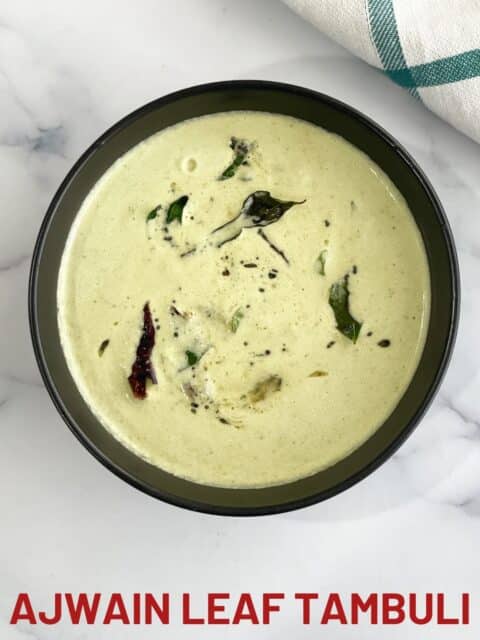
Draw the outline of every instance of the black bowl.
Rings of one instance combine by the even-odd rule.
[[[47,212],[38,236],[31,267],[29,295],[29,317],[34,349],[41,373],[55,405],[69,427],[88,450],[113,472],[137,488],[167,502],[194,510],[223,515],[256,515],[282,512],[313,504],[345,490],[373,471],[395,451],[416,426],[434,396],[447,366],[454,342],[458,318],[459,292],[458,266],[451,232],[440,203],[427,179],[409,154],[386,132],[359,112],[327,96],[299,87],[265,81],[232,81],[203,85],[180,91],[154,101],[128,115],[102,135],[78,160],[59,188]],[[67,366],[60,342],[57,320],[57,281],[60,262],[68,233],[82,201],[99,178],[116,159],[142,140],[160,130],[185,119],[230,110],[256,110],[290,115],[313,123],[342,136],[364,152],[386,172],[406,199],[421,232],[428,256],[431,281],[431,317],[425,347],[413,379],[390,417],[361,447],[333,466],[301,480],[273,487],[254,489],[226,489],[197,484],[174,476],[146,462],[127,449],[102,426],[81,397]]]

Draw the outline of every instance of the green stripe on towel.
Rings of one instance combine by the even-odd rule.
[[[404,87],[428,87],[441,85],[468,79],[479,76],[480,74],[480,49],[476,49],[459,54],[423,64],[414,66],[409,69],[400,69],[387,71],[387,75],[398,84]]]
[[[366,0],[367,5],[370,33],[385,72],[393,81],[409,90],[411,94],[419,98],[418,88],[437,86],[460,81],[480,76],[480,49],[475,49],[430,62],[409,67],[404,56],[396,22],[393,0]]]
[[[392,0],[367,0],[369,22],[372,38],[385,71],[389,76],[391,71],[401,71],[408,84],[402,84],[402,86],[408,87],[411,93],[419,99],[419,95],[416,89],[416,85],[404,56],[398,32],[394,9]]]

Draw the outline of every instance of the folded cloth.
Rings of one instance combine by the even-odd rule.
[[[406,89],[439,116],[470,137],[480,143],[480,36],[480,0],[283,0],[293,9],[327,35],[370,64],[381,69],[394,81]]]

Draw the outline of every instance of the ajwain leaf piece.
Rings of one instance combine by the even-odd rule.
[[[172,203],[170,205],[167,211],[166,221],[167,225],[177,219],[180,224],[182,223],[183,213],[184,208],[188,201],[188,196],[184,195],[179,198]]]
[[[225,180],[234,177],[237,170],[246,160],[252,145],[245,141],[245,140],[232,137],[230,142],[230,146],[234,153],[234,158],[232,162],[223,172],[218,179],[221,180]]]
[[[131,370],[131,375],[127,378],[133,393],[136,398],[143,399],[146,397],[146,385],[148,378],[153,384],[157,384],[156,378],[151,361],[151,356],[155,341],[155,329],[151,313],[148,301],[143,308],[143,328],[139,343],[136,352],[136,357]]]
[[[215,234],[222,230],[225,230],[220,241],[217,245],[219,247],[239,236],[243,228],[261,227],[265,227],[278,221],[292,206],[302,204],[307,200],[299,201],[283,201],[275,198],[267,191],[256,191],[249,195],[244,201],[239,213],[234,218],[213,230],[211,233]]]
[[[329,303],[334,313],[336,321],[336,327],[340,332],[354,343],[357,341],[361,328],[362,324],[353,318],[349,310],[349,301],[348,274],[335,283],[331,285],[329,296]]]
[[[325,249],[320,252],[320,253],[316,261],[316,264],[317,270],[319,274],[324,276],[325,275],[325,271],[326,259],[328,253],[329,252]]]
[[[234,334],[238,329],[241,321],[244,317],[244,313],[242,309],[238,308],[233,314],[229,324],[230,329]]]
[[[269,394],[279,391],[282,385],[282,378],[277,375],[272,375],[257,383],[252,390],[248,393],[248,397],[249,401],[253,404],[264,400]]]
[[[199,356],[194,352],[190,350],[186,350],[185,353],[186,359],[187,357],[187,362],[189,367],[193,366],[200,360],[200,356]]]

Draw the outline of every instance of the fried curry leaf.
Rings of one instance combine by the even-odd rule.
[[[166,223],[169,224],[177,219],[180,224],[182,223],[183,213],[184,208],[188,201],[188,196],[184,195],[179,198],[169,205],[166,218]]]
[[[328,251],[325,249],[320,252],[320,253],[316,261],[316,264],[317,270],[319,274],[324,276],[325,274],[325,269],[326,259]]]
[[[349,302],[348,275],[347,275],[331,286],[329,296],[329,303],[334,313],[336,321],[336,328],[346,337],[354,343],[357,341],[361,328],[362,324],[353,318],[349,310]]]
[[[223,172],[218,179],[221,180],[225,180],[234,177],[237,170],[246,160],[252,146],[244,140],[232,137],[230,142],[230,146],[234,153],[234,158],[232,162]]]
[[[275,198],[267,191],[256,191],[247,197],[242,206],[239,216],[243,216],[246,222],[245,227],[264,227],[276,222],[294,205],[304,204],[305,200],[301,201],[283,201]]]
[[[234,334],[238,330],[240,323],[244,316],[244,311],[240,308],[235,311],[235,312],[232,316],[232,317],[229,324],[230,329]]]
[[[200,356],[199,356],[194,352],[190,350],[186,350],[185,353],[186,359],[187,357],[187,362],[189,367],[193,366],[200,360]]]
[[[275,198],[267,191],[255,191],[246,198],[243,203],[240,212],[234,218],[210,232],[215,234],[224,229],[220,242],[216,245],[219,247],[228,242],[236,238],[241,232],[243,228],[264,227],[274,223],[281,219],[285,212],[295,205],[303,204],[306,200],[300,201],[283,201]]]

